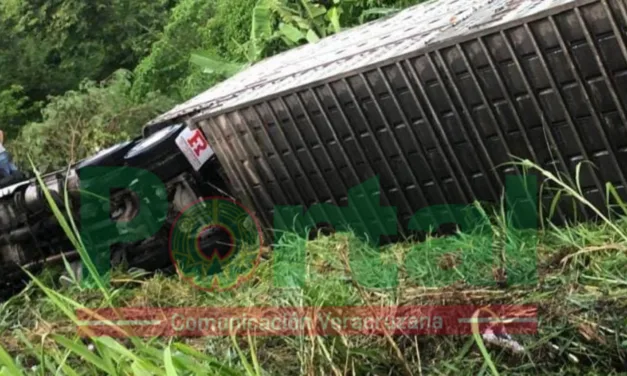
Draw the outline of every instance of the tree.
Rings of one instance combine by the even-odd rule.
[[[100,84],[90,81],[84,81],[77,90],[70,90],[61,96],[53,97],[42,111],[43,117],[42,121],[30,123],[24,126],[19,136],[8,145],[17,163],[24,167],[29,168],[28,156],[32,158],[40,171],[46,171],[67,166],[67,162],[74,162],[94,154],[100,149],[140,134],[142,126],[157,115],[171,108],[174,104],[171,100],[155,94],[148,93],[141,102],[134,101],[130,94],[131,87],[130,72],[121,70],[116,72],[106,81]]]
[[[143,60],[135,70],[136,80],[133,94],[137,97],[151,91],[159,91],[179,100],[185,100],[207,89],[231,73],[248,60],[244,48],[250,36],[252,13],[256,0],[220,0],[212,1],[182,0],[174,9],[161,39],[153,45],[150,55]],[[194,62],[210,59],[218,64],[203,64],[199,66],[190,62],[190,58],[194,52],[198,55]]]
[[[5,0],[0,5],[0,56],[0,92],[14,85],[22,86],[26,95],[33,101],[46,100],[49,95],[57,95],[71,89],[75,89],[83,79],[103,80],[120,68],[132,69],[149,50],[153,42],[158,39],[168,17],[169,10],[177,0]]]
[[[22,86],[14,85],[9,88],[0,92],[0,129],[5,133],[5,139],[10,140],[14,139],[19,134],[20,125],[27,121],[31,117],[32,113],[38,109],[37,106],[27,107],[28,99],[24,94]]]
[[[173,10],[160,39],[153,44],[148,54],[135,69],[135,81],[133,89],[134,98],[139,98],[152,91],[159,91],[171,97],[181,100],[195,94],[195,89],[189,89],[190,83],[194,74],[194,67],[189,64],[189,58],[192,50],[205,44],[207,24],[215,12],[215,3],[211,1],[182,0]],[[203,88],[207,88],[213,83],[205,75]]]

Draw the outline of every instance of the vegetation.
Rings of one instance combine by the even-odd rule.
[[[177,277],[160,274],[148,279],[143,271],[112,271],[111,288],[98,279],[91,290],[75,282],[64,286],[56,283],[57,271],[51,270],[39,277],[23,292],[0,306],[0,374],[123,375],[147,375],[392,374],[555,374],[618,375],[625,367],[627,344],[624,313],[627,309],[627,223],[624,217],[606,217],[603,222],[559,228],[551,226],[541,231],[536,238],[539,280],[534,284],[497,286],[478,288],[469,283],[478,279],[496,280],[490,270],[459,268],[458,278],[438,288],[423,288],[411,277],[441,273],[449,267],[441,263],[435,270],[422,263],[409,264],[401,272],[400,285],[385,289],[368,289],[356,284],[347,260],[350,253],[364,250],[369,247],[350,234],[336,234],[311,241],[288,235],[280,247],[293,251],[302,244],[306,245],[308,276],[304,287],[288,289],[273,287],[272,257],[261,262],[254,276],[233,291],[214,293],[201,291]],[[485,340],[480,336],[367,336],[363,335],[305,336],[171,338],[130,338],[119,340],[108,337],[78,338],[76,332],[77,318],[74,313],[76,308],[127,307],[171,307],[332,306],[366,305],[375,306],[444,304],[448,305],[529,304],[539,306],[539,334],[513,336],[521,351]],[[438,239],[439,247],[457,255],[476,248],[484,236],[473,233],[460,233],[455,236]],[[495,237],[494,248],[498,253],[505,244],[522,244],[504,225],[498,210],[490,217]],[[425,243],[406,242],[386,247],[382,254],[384,260],[403,260]],[[55,214],[92,272],[93,267],[72,227],[57,209]],[[580,196],[578,190],[543,171],[567,195],[592,208],[591,204]],[[52,197],[48,197],[51,207],[56,208]]]
[[[121,137],[95,136],[100,131],[88,129],[97,121],[105,133],[110,129],[119,129],[122,135],[135,135],[140,123],[148,120],[130,108],[144,108],[146,116],[153,110],[163,110],[164,103],[178,103],[201,92],[250,63],[300,44],[314,41],[323,36],[391,12],[410,3],[406,0],[341,0],[321,3],[310,0],[156,0],[97,0],[88,2],[75,0],[7,0],[0,4],[0,93],[0,126],[14,143],[12,147],[24,169],[25,154],[30,152],[37,163],[46,163],[51,168],[61,167],[67,163],[67,157],[81,158],[94,149],[107,147]],[[91,119],[73,127],[72,136],[86,145],[73,145],[82,151],[68,152],[63,148],[45,148],[52,145],[67,145],[62,130],[76,118]],[[112,105],[101,102],[119,95],[120,84],[110,84],[119,79],[118,69],[125,71],[123,98]],[[122,110],[114,119],[114,124],[104,124],[115,110]],[[103,113],[99,115],[94,103],[103,104]],[[72,114],[67,116],[62,113],[66,106],[71,106]],[[75,134],[84,130],[90,135]]]
[[[435,288],[420,287],[420,277],[442,272],[445,266],[429,270],[422,262],[406,264],[399,286],[386,289],[365,289],[353,283],[353,275],[345,262],[347,253],[372,250],[349,234],[339,234],[310,241],[291,236],[278,246],[288,250],[306,242],[308,281],[302,288],[282,289],[272,288],[271,258],[262,261],[254,277],[232,292],[215,293],[201,292],[175,276],[159,274],[147,280],[143,271],[113,271],[111,287],[84,288],[74,280],[68,285],[58,284],[58,270],[51,269],[34,279],[25,291],[0,305],[0,375],[140,375],[395,374],[617,374],[627,368],[627,340],[625,314],[627,310],[627,220],[615,215],[595,224],[544,228],[537,236],[539,282],[522,286],[494,285],[479,289],[470,287],[472,280],[495,281],[492,269],[457,267],[458,276]],[[144,122],[175,104],[191,97],[242,68],[265,57],[411,5],[419,0],[89,0],[4,0],[0,6],[0,126],[8,135],[11,151],[23,168],[31,155],[40,172],[67,165],[113,143],[136,136]],[[304,305],[487,304],[538,304],[540,319],[539,335],[514,337],[525,350],[519,354],[505,347],[484,342],[480,336],[422,337],[384,337],[362,336],[226,338],[81,339],[76,336],[76,307],[269,306]],[[460,233],[449,238],[431,238],[426,243],[406,242],[383,249],[384,260],[402,260],[425,245],[437,243],[438,258],[451,252],[454,260],[483,241],[481,235]],[[494,251],[499,253],[505,245],[520,244],[521,238],[509,238],[498,211],[490,214],[492,231],[499,236]],[[561,197],[585,202],[574,185],[549,176],[563,193]],[[89,261],[71,225],[58,210],[56,214],[88,265]]]
[[[73,163],[94,154],[102,147],[141,135],[141,127],[152,118],[172,107],[174,103],[166,97],[152,93],[148,94],[140,103],[132,100],[131,89],[130,72],[121,70],[114,73],[109,79],[98,84],[92,81],[84,81],[77,90],[68,91],[61,96],[53,97],[42,112],[43,119],[39,122],[31,122],[23,127],[20,134],[10,145],[10,149],[16,162],[23,166],[28,165],[29,156],[38,162],[38,169],[46,171]]]
[[[49,96],[61,95],[68,90],[76,89],[84,79],[99,81],[106,78],[119,68],[133,69],[140,59],[147,54],[169,16],[169,11],[175,2],[168,0],[142,0],[138,1],[114,0],[77,1],[73,0],[7,0],[0,3],[0,28],[3,32],[0,36],[0,91],[15,85],[21,86],[26,96],[33,101],[47,100]]]

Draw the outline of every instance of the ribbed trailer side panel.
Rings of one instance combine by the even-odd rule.
[[[605,205],[606,182],[612,183],[624,197],[627,183],[627,6],[624,0],[566,2],[536,15],[482,29],[474,24],[474,32],[455,36],[402,55],[300,86],[290,87],[208,112],[193,119],[206,135],[224,166],[237,196],[254,207],[266,226],[273,227],[274,205],[309,205],[325,202],[346,206],[348,190],[377,175],[381,184],[381,205],[395,206],[398,211],[399,227],[406,228],[410,216],[419,209],[432,205],[469,203],[475,200],[497,202],[501,197],[506,174],[517,174],[520,170],[510,164],[515,157],[529,159],[574,181],[578,175],[585,196],[600,207]],[[556,214],[562,218],[592,215],[586,208],[564,201]],[[588,160],[597,167],[584,163],[577,175],[577,164]],[[548,193],[544,198],[547,204],[552,197]]]

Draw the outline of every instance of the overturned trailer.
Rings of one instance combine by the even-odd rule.
[[[627,185],[627,3],[623,0],[496,0],[492,1],[438,0],[412,7],[393,16],[351,29],[265,60],[160,117],[154,123],[190,116],[186,123],[202,130],[213,148],[235,195],[254,207],[267,229],[277,222],[276,205],[305,205],[323,202],[346,206],[349,189],[379,175],[381,204],[398,208],[399,230],[405,229],[413,213],[422,208],[440,204],[460,204],[478,201],[499,202],[506,175],[521,173],[518,167],[509,163],[518,158],[528,159],[551,172],[580,183],[586,198],[600,207],[605,206],[606,183],[611,183],[624,198]],[[589,209],[563,200],[556,214],[558,220],[593,216]],[[549,191],[541,197],[548,202],[553,198]]]
[[[277,224],[276,206],[310,206],[321,202],[346,207],[350,190],[375,176],[380,178],[380,206],[394,206],[399,212],[393,223],[402,233],[415,211],[441,204],[466,204],[474,201],[499,202],[507,175],[521,174],[520,167],[509,163],[518,158],[529,159],[548,171],[579,182],[586,197],[593,203],[604,207],[607,183],[611,183],[621,197],[627,196],[627,2],[622,0],[439,0],[423,3],[386,18],[360,26],[264,60],[150,122],[144,129],[144,138],[116,146],[83,163],[90,165],[125,165],[149,169],[166,182],[171,210],[167,224],[189,203],[202,196],[227,193],[250,207],[267,231]],[[37,189],[33,180],[5,187],[0,198],[1,252],[3,264],[19,265],[49,259],[70,246],[62,241],[52,242],[42,254],[39,242],[53,235],[64,238],[43,205],[30,210]],[[201,131],[211,147],[200,164],[175,140],[184,132]],[[160,261],[168,260],[154,244],[167,242],[167,227],[152,239],[122,247],[129,255],[152,255]],[[594,216],[586,207],[564,201],[557,207],[556,220]],[[134,212],[122,190],[114,199],[120,213]],[[383,219],[364,215],[358,219],[375,223]],[[552,194],[548,191],[541,199],[551,203]],[[48,179],[60,179],[61,172]],[[69,172],[80,170],[80,164]]]

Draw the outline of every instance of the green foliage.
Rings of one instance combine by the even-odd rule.
[[[341,31],[345,28],[396,12],[398,9],[392,6],[394,2],[382,0],[337,0],[326,2],[320,2],[312,0],[258,0],[252,12],[251,31],[250,38],[245,47],[245,53],[249,61],[255,61],[304,43],[314,43],[327,36]]]
[[[135,69],[136,78],[133,89],[134,98],[139,98],[153,91],[159,91],[171,97],[181,100],[191,96],[215,83],[191,64],[189,60],[192,51],[201,48],[205,45],[208,24],[215,11],[215,5],[213,1],[181,0],[179,4],[173,8],[171,15],[160,39],[154,43],[148,55],[139,64]],[[194,89],[198,83],[191,76],[196,76],[204,78],[204,84],[200,90]]]
[[[243,62],[248,61],[245,52],[244,45],[249,41],[251,33],[252,12],[258,0],[243,0],[223,1],[219,0],[216,6],[216,11],[215,15],[208,23],[205,35],[206,41],[206,47],[211,47],[218,55],[226,60]]]
[[[200,51],[192,54],[190,60],[191,63],[203,68],[203,73],[216,74],[227,77],[235,74],[242,70],[248,64],[234,63],[222,60],[213,53]]]
[[[158,91],[178,100],[185,100],[205,90],[240,68],[239,62],[247,62],[244,48],[250,36],[252,10],[256,0],[211,1],[182,0],[174,9],[159,41],[155,42],[149,55],[141,61],[135,70],[136,78],[132,94],[137,98],[150,91]]]
[[[205,50],[192,54],[191,62],[202,68],[203,72],[211,74],[214,79],[231,76],[247,66],[243,62],[253,63],[261,59],[307,42],[313,43],[326,36],[339,32],[344,28],[396,12],[398,9],[392,6],[397,1],[381,0],[335,0],[331,2],[319,2],[311,0],[239,0],[234,2],[218,2],[215,15],[207,25],[209,46]],[[417,2],[422,0],[407,0]]]
[[[14,139],[23,125],[29,123],[14,144],[15,155],[18,162],[24,163],[26,150],[30,151],[35,159],[49,167],[65,165],[63,158],[80,159],[100,146],[131,135],[158,110],[168,110],[153,93],[158,93],[179,102],[194,96],[250,64],[300,44],[312,42],[348,27],[382,16],[419,0],[332,0],[319,2],[311,0],[95,0],[6,0],[0,4],[0,34],[0,126],[8,135],[10,140]],[[93,84],[108,78],[117,68],[132,69],[134,73],[133,83],[114,78],[104,86]],[[115,126],[121,117],[126,124]],[[55,155],[47,159],[46,151]],[[40,111],[51,97],[51,103]]]
[[[244,283],[234,291],[200,291],[183,278],[160,275],[148,278],[112,270],[111,285],[104,290],[87,289],[75,284],[55,289],[52,275],[35,278],[25,292],[0,305],[0,375],[136,375],[272,375],[329,374],[333,375],[404,374],[403,369],[416,370],[412,374],[488,374],[493,367],[502,374],[621,375],[627,340],[624,314],[627,310],[626,245],[621,236],[604,223],[588,223],[547,230],[538,234],[539,268],[543,276],[539,285],[485,289],[472,289],[457,280],[441,290],[419,287],[406,277],[408,271],[400,269],[402,284],[396,289],[366,289],[355,282],[355,270],[349,266],[348,256],[362,247],[353,234],[339,233],[307,240],[290,233],[282,238],[285,252],[296,251],[305,243],[306,283],[299,289],[278,288],[273,284],[275,258],[261,261],[254,278]],[[531,335],[512,334],[513,339],[525,352],[514,351],[510,343],[477,335],[476,327],[470,326],[474,335],[448,336],[413,336],[410,343],[405,335],[348,335],[340,330],[334,335],[272,336],[247,337],[209,336],[202,338],[171,337],[129,338],[94,337],[81,340],[77,335],[76,308],[139,307],[371,307],[465,305],[540,306],[538,333]],[[396,263],[406,259],[420,243],[402,242],[378,250],[380,258]],[[470,233],[451,248],[451,252],[474,247],[475,239]],[[505,240],[507,229],[497,217],[492,220],[495,238]],[[623,233],[627,228],[625,218],[621,216],[614,221]],[[446,263],[436,267],[455,271],[455,264]],[[58,207],[49,199],[53,211],[59,213]],[[480,317],[490,317],[484,310]],[[375,270],[371,278],[379,278]],[[66,226],[67,233],[75,231]]]
[[[173,4],[173,0],[9,0],[0,4],[0,85],[0,92],[14,85],[22,86],[26,95],[33,100],[44,100],[50,95],[58,95],[70,89],[76,89],[83,79],[103,80],[118,68],[133,68],[148,51],[168,17],[168,10]]]
[[[131,86],[129,71],[118,71],[108,81],[99,85],[91,81],[84,81],[78,90],[67,92],[61,96],[51,98],[49,104],[42,110],[43,120],[26,125],[17,139],[10,143],[9,147],[17,163],[23,166],[27,166],[29,155],[41,171],[47,171],[54,168],[60,168],[67,165],[68,161],[74,162],[93,154],[102,148],[137,135],[141,131],[141,126],[155,116],[171,107],[174,103],[161,96],[150,94],[144,97],[142,102],[133,101],[130,94]]]
[[[0,91],[0,127],[5,134],[6,139],[10,139],[18,135],[19,129],[19,125],[23,123],[32,113],[35,107],[28,107],[28,98],[24,95],[22,86],[14,85],[5,90]]]

